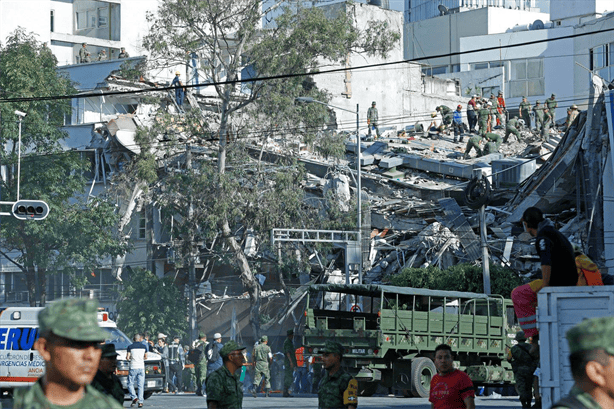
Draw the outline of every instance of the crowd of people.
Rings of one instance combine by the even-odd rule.
[[[94,61],[105,61],[110,59],[110,56],[107,54],[105,49],[101,49],[98,53],[96,58],[94,59],[87,47],[87,43],[84,42],[79,50],[78,57],[78,62],[82,64],[87,63]],[[130,58],[129,54],[126,51],[124,47],[121,47],[120,52],[117,57],[119,59]]]
[[[466,105],[465,110],[466,115],[463,117],[463,105],[458,105],[455,110],[445,105],[437,106],[431,114],[431,122],[425,129],[422,124],[417,123],[414,129],[416,133],[425,133],[431,138],[439,139],[444,135],[453,134],[453,143],[464,143],[464,137],[468,136],[464,159],[469,158],[471,151],[475,150],[478,157],[499,151],[501,143],[507,143],[513,135],[518,142],[522,140],[521,130],[526,130],[546,141],[551,129],[556,128],[556,109],[558,105],[555,93],[542,104],[538,99],[533,107],[524,95],[518,109],[519,114],[510,117],[502,91],[497,95],[491,94],[489,99],[473,95]],[[567,110],[567,117],[565,123],[557,129],[564,133],[574,122],[579,112],[577,105],[573,104]],[[493,131],[499,129],[504,130],[505,134],[503,138]],[[368,116],[373,114],[368,111]]]

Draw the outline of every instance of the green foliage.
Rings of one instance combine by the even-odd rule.
[[[316,151],[322,155],[325,159],[334,158],[343,158],[345,155],[345,145],[344,143],[346,138],[344,134],[339,133],[335,134],[327,132],[320,137],[315,141],[315,145]]]
[[[464,263],[453,266],[445,270],[441,270],[436,267],[430,266],[426,268],[408,268],[404,269],[398,274],[388,277],[389,283],[396,286],[433,289],[452,291],[459,291],[481,293],[483,292],[483,279],[482,266]],[[501,295],[509,299],[512,290],[523,283],[520,278],[513,270],[490,264],[491,289],[492,293]]]
[[[25,274],[31,305],[38,301],[45,303],[45,274],[62,270],[70,272],[78,269],[93,270],[99,265],[102,258],[124,254],[128,246],[119,240],[112,230],[118,219],[114,205],[103,200],[84,196],[83,191],[87,181],[85,174],[90,171],[90,162],[81,158],[78,152],[66,152],[61,149],[60,142],[67,136],[61,129],[65,115],[70,115],[70,100],[10,102],[0,104],[2,119],[0,141],[5,148],[0,151],[0,159],[3,165],[7,165],[7,177],[3,179],[1,189],[4,201],[16,198],[17,186],[16,176],[18,127],[14,110],[26,111],[27,115],[22,121],[22,146],[20,198],[43,200],[47,202],[50,208],[49,216],[43,221],[24,221],[5,216],[0,225],[0,248],[8,252],[3,255],[20,267]],[[43,44],[36,41],[33,35],[18,29],[8,39],[6,45],[0,48],[0,93],[3,98],[75,94],[75,90],[68,79],[56,70],[57,61],[49,49]],[[41,283],[41,293],[35,295],[36,281]]]
[[[163,332],[172,336],[176,334],[186,336],[188,327],[187,316],[187,301],[182,292],[173,283],[172,277],[160,279],[149,271],[142,269],[134,269],[129,275],[126,271],[122,276],[124,279],[123,288],[120,292],[120,300],[117,305],[118,313],[118,327],[131,337],[134,333],[147,331],[152,334]]]

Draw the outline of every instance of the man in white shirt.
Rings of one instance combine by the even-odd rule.
[[[136,334],[133,339],[134,343],[128,346],[126,359],[129,361],[129,367],[128,388],[130,395],[131,403],[131,407],[134,407],[138,400],[138,407],[142,409],[144,400],[145,370],[145,361],[147,358],[147,347],[142,342],[143,337],[139,334]],[[138,390],[138,399],[135,391],[135,383]]]

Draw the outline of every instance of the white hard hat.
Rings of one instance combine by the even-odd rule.
[[[222,338],[222,335],[219,333],[215,333],[213,337],[214,339],[218,339]]]
[[[159,333],[157,337],[158,339],[162,339],[167,338],[167,335],[163,334],[164,333]]]
[[[487,103],[488,106],[492,106],[492,103],[490,102]]]

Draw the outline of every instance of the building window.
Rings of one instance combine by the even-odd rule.
[[[104,7],[106,8],[99,8],[98,11],[98,26],[99,28],[108,27],[108,15],[109,11],[108,7]]]
[[[428,66],[422,68],[422,72],[424,75],[431,76],[440,74],[444,74],[448,72],[448,66],[444,66],[432,67]]]
[[[146,220],[145,209],[144,209],[139,212],[139,215],[138,237],[140,239],[145,239],[146,237]]]
[[[590,70],[606,80],[612,78],[614,71],[614,42],[612,43],[606,44],[593,48],[589,50],[590,60]]]
[[[50,31],[53,32],[54,32],[54,10],[50,10]]]
[[[510,64],[509,97],[513,98],[525,96],[537,96],[544,95],[545,91],[545,86],[543,64],[543,59],[534,59],[512,60]]]

